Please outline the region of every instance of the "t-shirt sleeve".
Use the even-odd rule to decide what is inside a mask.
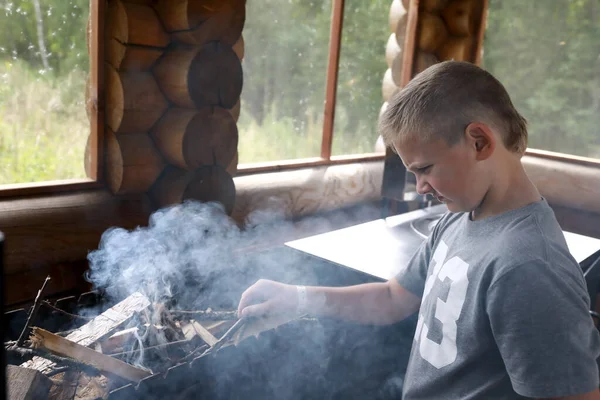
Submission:
[[[401,286],[417,296],[422,297],[423,292],[428,270],[429,261],[430,261],[433,244],[433,236],[431,236],[426,240],[424,241],[412,257],[406,266],[395,277],[397,281]]]
[[[567,396],[589,392],[599,387],[599,374],[597,360],[600,355],[600,337],[589,314],[589,299],[582,278],[575,272],[568,271],[568,267],[550,265],[543,261],[534,261],[514,268],[491,284],[486,301],[486,305],[492,331],[515,391],[525,397],[542,398]]]

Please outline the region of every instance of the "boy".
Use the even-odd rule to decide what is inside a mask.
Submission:
[[[419,310],[417,326],[403,390],[404,399],[506,399],[523,398],[600,399],[597,359],[600,354],[600,338],[589,315],[589,300],[582,272],[570,254],[560,228],[550,207],[526,175],[520,160],[527,146],[526,120],[516,111],[502,84],[487,72],[470,63],[449,61],[436,64],[419,74],[393,98],[380,120],[380,132],[386,144],[394,149],[417,179],[417,192],[431,194],[446,204],[449,210],[404,270],[388,282],[367,284],[343,288],[297,287],[261,279],[242,295],[238,310],[242,316],[275,315],[311,312],[315,316],[330,316],[361,323],[392,324]]]

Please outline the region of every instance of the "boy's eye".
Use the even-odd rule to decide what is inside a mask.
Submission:
[[[422,167],[418,169],[418,172],[421,173],[425,173],[429,171],[431,169],[432,165],[427,165],[429,166]]]

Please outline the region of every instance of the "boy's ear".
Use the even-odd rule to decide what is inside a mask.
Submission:
[[[489,126],[483,123],[473,122],[467,126],[465,130],[466,142],[475,152],[476,156],[476,160],[481,161],[485,160],[493,154],[496,146],[496,138]]]

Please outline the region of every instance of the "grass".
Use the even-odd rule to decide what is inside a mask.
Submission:
[[[0,61],[0,166],[0,184],[20,183],[85,177],[83,160],[86,141],[90,131],[84,103],[86,72],[74,71],[62,78],[56,79],[39,72],[32,71],[21,61]]]

